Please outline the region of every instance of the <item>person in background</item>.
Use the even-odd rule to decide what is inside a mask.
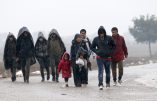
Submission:
[[[17,67],[22,69],[23,76],[24,78],[24,82],[29,83],[30,68],[31,66],[32,65],[36,63],[35,56],[35,52],[33,39],[31,34],[27,28],[28,27],[22,27],[19,31],[17,40],[16,49],[16,54],[17,58],[16,61],[18,62],[19,66],[20,67]]]
[[[112,62],[111,66],[112,68],[112,72],[114,84],[114,87],[117,83],[117,67],[119,72],[118,75],[119,73],[118,79],[118,83],[120,84],[122,83],[123,69],[123,60],[128,57],[127,45],[126,47],[125,41],[123,36],[119,35],[118,30],[118,28],[117,27],[113,27],[111,30],[112,34],[112,36],[114,40],[116,43],[116,48],[112,56]]]
[[[62,57],[62,59],[61,59],[59,64],[58,67],[58,74],[59,74],[61,70],[62,72],[62,77],[63,77],[65,81],[65,85],[62,86],[65,87],[69,87],[68,82],[68,81],[71,76],[71,68],[70,55],[66,52],[65,52]]]
[[[45,81],[44,72],[44,67],[46,69],[47,73],[47,80],[51,79],[50,78],[49,63],[48,47],[48,43],[44,36],[42,32],[39,32],[37,42],[36,40],[35,49],[35,54],[36,58],[38,61],[40,65],[40,69],[42,80],[40,81],[44,82]]]
[[[4,51],[4,57],[3,57],[5,69],[7,70],[10,69],[11,71],[11,75],[12,77],[11,78],[12,82],[16,81],[16,40],[15,36],[11,33],[9,33],[6,40]]]
[[[87,68],[87,75],[88,75],[88,69],[91,70],[93,69],[91,68],[91,63],[89,59],[91,54],[93,54],[93,53],[90,48],[91,47],[91,43],[88,37],[87,37],[87,35],[86,35],[86,30],[85,29],[82,29],[80,30],[80,34],[83,40],[86,44],[88,50],[88,55],[89,57],[87,58],[87,63],[88,64],[87,67],[89,67]],[[88,76],[87,77],[88,77]],[[87,78],[88,79],[88,78]]]
[[[115,43],[111,36],[107,35],[106,36],[106,31],[103,26],[100,26],[98,30],[98,36],[94,38],[94,39],[91,46],[91,50],[96,53],[97,57],[95,58],[97,58],[98,72],[98,77],[99,83],[98,85],[100,90],[103,90],[103,75],[104,69],[105,67],[106,79],[106,87],[110,87],[110,71],[111,57],[116,47]]]
[[[58,65],[62,56],[66,50],[66,49],[61,37],[60,36],[57,30],[56,29],[52,29],[49,35],[48,42],[48,52],[50,59],[50,65],[52,73],[52,81],[54,81],[59,82],[58,77]]]

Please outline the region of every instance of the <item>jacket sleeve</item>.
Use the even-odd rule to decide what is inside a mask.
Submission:
[[[20,47],[21,49],[20,44],[20,39],[21,38],[17,39],[16,48],[16,56],[19,57]]]
[[[74,45],[72,45],[71,47],[70,54],[72,62],[74,59],[75,61],[75,57],[76,57]]]
[[[128,53],[127,47],[125,41],[123,37],[123,41],[122,46],[125,57],[127,57]]]
[[[111,36],[110,46],[111,44],[111,52],[113,55],[113,51],[114,52],[116,48],[116,44],[113,38]]]
[[[96,46],[97,48],[96,38],[93,39],[95,40],[93,40],[90,48],[95,54],[96,52]]]

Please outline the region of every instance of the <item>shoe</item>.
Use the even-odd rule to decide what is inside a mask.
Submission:
[[[81,87],[81,84],[76,84],[75,86],[77,87]]]
[[[44,82],[45,80],[46,79],[42,78],[41,82]]]
[[[56,80],[57,84],[59,81],[57,77]]]
[[[68,83],[67,85],[66,83],[66,87],[69,87]]]
[[[29,83],[29,80],[26,80],[26,83]]]
[[[12,82],[16,81],[16,77],[12,77],[11,80],[12,78]]]
[[[103,90],[103,85],[100,85],[99,88],[99,90]]]
[[[103,86],[104,88],[103,83],[99,83],[98,86],[100,86],[98,87]]]
[[[116,80],[113,84],[113,86],[116,86],[117,84]]]
[[[118,80],[118,83],[121,84],[122,84],[122,80]]]
[[[106,88],[110,87],[110,84],[106,84]]]
[[[47,74],[47,80],[51,79],[50,78],[49,74],[48,76]]]
[[[52,81],[55,81],[55,76],[53,76],[52,79]]]

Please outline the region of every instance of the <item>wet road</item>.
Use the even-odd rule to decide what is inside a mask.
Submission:
[[[95,71],[89,72],[89,85],[86,87],[79,88],[75,88],[73,83],[73,79],[71,78],[69,82],[70,87],[66,88],[63,88],[62,86],[64,82],[60,74],[60,83],[56,83],[51,81],[40,82],[42,77],[38,76],[31,76],[30,78],[30,82],[29,84],[23,83],[23,79],[22,77],[18,77],[16,82],[12,83],[10,79],[11,78],[4,79],[0,79],[0,101],[157,101],[157,89],[155,88],[147,87],[144,85],[134,81],[137,77],[138,79],[138,75],[134,74],[130,75],[127,75],[127,72],[129,72],[129,69],[126,69],[125,72],[124,81],[122,85],[123,86],[112,86],[112,81],[111,83],[111,87],[103,90],[101,92],[98,88],[97,83],[97,71]]]

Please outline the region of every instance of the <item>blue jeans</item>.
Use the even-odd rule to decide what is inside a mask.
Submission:
[[[104,69],[105,67],[106,79],[106,84],[110,84],[110,66],[111,62],[107,60],[101,59],[97,59],[98,70],[98,74],[99,86],[102,85],[103,85],[103,75]]]

